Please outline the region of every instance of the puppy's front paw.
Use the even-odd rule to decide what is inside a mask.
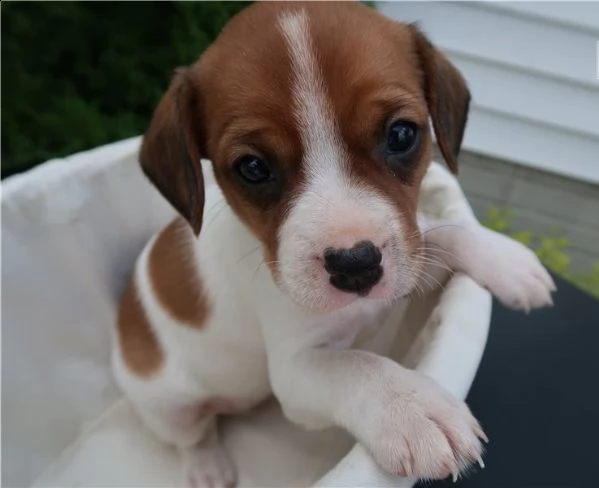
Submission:
[[[481,285],[486,288],[506,306],[513,309],[526,311],[553,304],[551,295],[556,289],[553,279],[534,253],[524,245],[504,235],[480,227],[471,231],[470,242],[466,245],[460,258],[464,271]]]
[[[454,479],[474,462],[478,462],[483,468],[481,439],[487,441],[486,435],[464,402],[455,398],[429,378],[410,372],[412,379],[408,387],[404,386],[393,395],[383,413],[375,423],[377,427],[372,442],[367,445],[377,462],[389,472],[397,475],[422,479],[442,479],[452,475]]]

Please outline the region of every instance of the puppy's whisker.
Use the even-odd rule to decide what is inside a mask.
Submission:
[[[448,227],[453,228],[457,228],[461,230],[468,231],[470,230],[468,225],[466,224],[454,223],[443,223],[445,224],[440,224],[429,227],[423,231],[421,231],[421,235],[424,236],[429,233],[433,231]]]
[[[427,288],[432,289],[436,288],[438,286],[442,287],[442,284],[435,278],[430,274],[423,269],[421,269],[418,278],[418,283],[426,286]]]
[[[450,274],[452,274],[455,272],[452,268],[440,266],[434,263],[423,263],[423,265],[420,269],[421,274],[428,272],[424,270],[426,270],[426,266],[435,267],[433,268],[441,269],[446,272]]]
[[[423,272],[422,276],[421,276],[431,288],[435,288],[437,287],[442,288],[443,284],[433,276],[427,272]],[[431,286],[431,281],[432,283],[433,286]]]
[[[221,205],[227,203],[223,200],[217,200],[208,210],[208,212],[210,212],[214,210],[218,205]]]
[[[307,259],[298,259],[296,260],[293,261],[300,264],[309,264],[313,262],[313,260]],[[264,264],[268,264],[270,265],[275,264],[279,265],[283,263],[282,261],[278,260],[271,260],[273,261],[268,261],[261,263]]]
[[[204,231],[208,230],[211,226],[217,219],[223,210],[228,207],[227,203],[224,201],[220,201],[211,208],[215,208],[218,203],[222,204],[221,208],[218,209],[212,217],[210,221],[207,223],[205,229],[204,227]]]
[[[435,254],[442,254],[453,259],[459,259],[459,257],[453,252],[446,249],[437,243],[433,243],[429,242],[422,250],[426,255],[431,256]]]
[[[265,264],[263,260],[256,266],[256,267],[252,275],[251,283],[252,282],[253,282],[256,277],[257,274],[263,264]]]
[[[417,264],[422,265],[423,268],[426,265],[431,265],[429,266],[440,268],[446,271],[450,272],[454,272],[455,270],[453,269],[445,263],[441,261],[434,259],[430,257],[423,257],[417,260]]]
[[[436,256],[432,256],[424,255],[416,259],[417,262],[420,262],[424,263],[437,265],[442,266],[447,266],[447,263],[444,261],[439,259],[438,260]]]
[[[431,253],[431,249],[422,247],[417,249],[417,253],[414,259],[417,262],[423,262],[432,263],[440,265],[447,265],[447,263],[443,260],[442,256],[436,255],[436,253]],[[450,255],[449,251],[444,251],[446,255]]]
[[[259,250],[260,250],[261,246],[259,245],[257,246],[245,254],[241,257],[240,256],[239,260],[235,263],[238,264],[243,260],[247,258],[254,253]]]
[[[418,281],[415,283],[414,290],[417,297],[421,297],[425,296],[425,291],[422,284]]]
[[[423,251],[428,252],[435,252],[439,251],[451,256],[454,257],[455,255],[454,253],[446,249],[439,244],[432,242],[428,242],[422,249]]]

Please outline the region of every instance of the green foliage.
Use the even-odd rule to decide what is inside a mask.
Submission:
[[[96,146],[143,133],[156,104],[167,85],[175,67],[193,62],[217,35],[229,18],[245,6],[248,2],[5,2],[2,6],[2,130],[1,141],[2,177],[24,170],[53,157],[61,157]]]
[[[555,228],[550,228],[545,235],[535,235],[528,231],[513,231],[511,227],[511,221],[514,215],[513,210],[504,208],[490,208],[482,224],[491,229],[508,235],[532,249],[547,268],[568,281],[599,299],[599,261],[595,263],[592,269],[586,272],[572,271],[571,266],[571,259],[567,253],[570,243],[567,237]]]

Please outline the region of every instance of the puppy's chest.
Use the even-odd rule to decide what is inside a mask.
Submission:
[[[348,310],[344,310],[326,318],[316,319],[312,325],[318,330],[319,339],[318,344],[324,347],[336,349],[347,349],[367,342],[379,333],[383,327],[393,308],[392,306],[385,304],[367,304],[354,307]]]

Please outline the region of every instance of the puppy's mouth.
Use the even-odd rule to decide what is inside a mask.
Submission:
[[[332,273],[329,280],[330,284],[337,289],[347,293],[356,294],[360,297],[367,297],[370,292],[380,281],[384,274],[383,267],[379,264],[360,271],[358,274],[344,273]]]

